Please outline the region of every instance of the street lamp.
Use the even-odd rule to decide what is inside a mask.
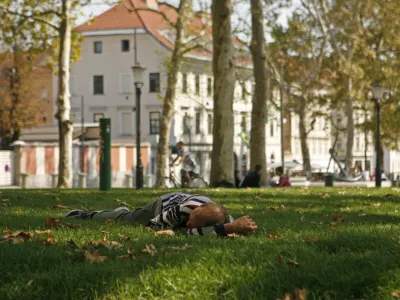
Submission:
[[[141,90],[144,84],[144,74],[145,68],[136,63],[136,65],[132,67],[133,76],[136,95],[136,162],[137,160],[136,167],[136,188],[139,189],[143,188],[143,168],[141,160],[140,134],[141,132],[140,124],[141,108],[140,104],[141,104],[140,98],[141,96]]]
[[[374,82],[371,89],[372,89],[373,100],[375,101],[376,105],[376,111],[377,115],[376,116],[377,120],[376,127],[377,125],[376,132],[376,160],[375,181],[375,186],[377,187],[381,187],[382,177],[381,178],[380,157],[381,155],[380,150],[380,113],[381,105],[380,101],[383,99],[383,95],[385,91],[383,87],[380,82],[376,81],[377,82]]]

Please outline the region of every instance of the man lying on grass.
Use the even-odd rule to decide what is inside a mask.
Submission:
[[[249,235],[255,232],[257,228],[256,223],[248,216],[243,216],[235,220],[229,215],[227,209],[203,195],[192,195],[187,193],[177,192],[167,194],[162,196],[157,200],[142,207],[131,211],[126,207],[120,207],[114,210],[100,211],[93,211],[73,210],[67,213],[66,217],[71,218],[92,219],[96,220],[105,219],[119,220],[135,224],[140,224],[155,230],[169,228],[175,229],[184,228],[188,228],[187,235],[208,235],[225,236],[228,234],[235,233],[243,235]]]

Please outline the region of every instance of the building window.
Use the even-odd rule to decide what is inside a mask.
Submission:
[[[246,96],[246,89],[244,81],[241,85],[242,92],[241,94],[242,100],[245,100]]]
[[[361,150],[360,147],[360,139],[358,136],[356,139],[356,151],[360,151]]]
[[[187,93],[187,75],[185,72],[182,77],[182,91],[183,93]]]
[[[208,126],[208,134],[212,134],[213,132],[213,115],[212,113],[208,113],[207,128]]]
[[[120,93],[123,94],[132,94],[133,83],[132,76],[129,74],[121,74],[120,79]]]
[[[191,125],[190,122],[190,118],[187,112],[186,112],[183,118],[183,134],[188,134],[190,133],[190,129]]]
[[[121,135],[125,135],[131,136],[133,132],[133,116],[132,112],[128,111],[130,112],[122,112],[121,115]]]
[[[121,43],[121,51],[124,52],[129,52],[130,48],[130,41],[128,40],[122,40]]]
[[[201,115],[200,112],[196,112],[195,117],[195,132],[196,134],[200,134],[201,119]]]
[[[94,113],[93,116],[93,122],[99,122],[101,118],[104,118],[104,113]]]
[[[150,134],[152,135],[161,133],[160,132],[160,112],[150,112]]]
[[[201,76],[197,75],[195,77],[195,89],[196,95],[200,95],[200,77]]]
[[[103,95],[104,93],[104,79],[103,75],[97,75],[93,76],[93,94],[96,95]]]
[[[94,53],[99,54],[103,53],[102,52],[102,42],[100,41],[95,41],[94,44]]]
[[[274,124],[273,120],[271,120],[270,125],[270,136],[273,137],[274,135]]]
[[[207,78],[207,95],[208,97],[212,96],[212,80],[211,78]]]
[[[150,88],[150,92],[160,92],[160,73],[151,73],[149,74]]]

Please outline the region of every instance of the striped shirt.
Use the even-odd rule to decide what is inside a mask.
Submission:
[[[215,203],[211,199],[203,195],[195,195],[179,192],[167,194],[161,197],[159,201],[161,206],[160,209],[160,214],[150,220],[148,226],[154,229],[169,228],[180,228],[185,227],[191,212],[198,207],[206,203]],[[223,224],[217,224],[217,225],[193,229],[188,229],[187,234],[190,235],[208,235],[225,236],[226,234],[224,230]],[[230,221],[234,220],[230,215]]]

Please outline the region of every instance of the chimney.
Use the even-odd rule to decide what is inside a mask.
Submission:
[[[159,10],[158,3],[158,1],[156,0],[145,0],[146,6],[151,9],[158,10]]]

